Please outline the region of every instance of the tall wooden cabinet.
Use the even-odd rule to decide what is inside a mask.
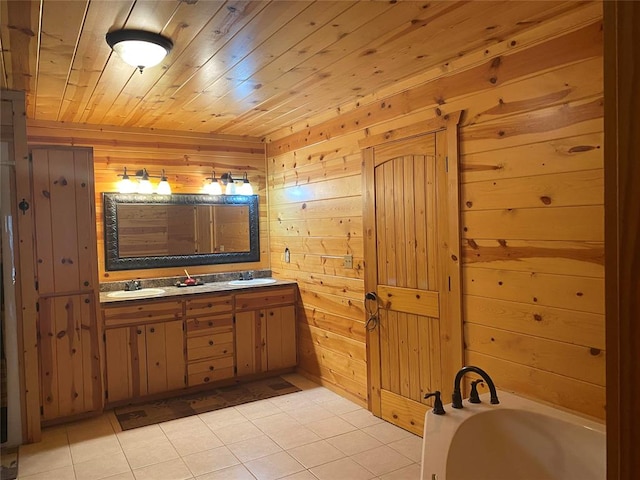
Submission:
[[[103,404],[102,379],[100,372],[99,316],[96,231],[92,149],[86,148],[35,147],[30,150],[35,228],[36,287],[38,294],[38,345],[40,372],[41,417],[44,421],[102,409]]]

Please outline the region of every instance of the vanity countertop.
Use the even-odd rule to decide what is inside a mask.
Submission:
[[[158,299],[212,293],[235,292],[247,290],[270,288],[285,286],[296,285],[296,281],[273,279],[273,283],[261,284],[251,284],[251,282],[238,284],[238,281],[225,281],[205,283],[201,285],[181,287],[175,286],[163,286],[139,290],[133,292],[140,292],[140,296],[130,297],[115,297],[111,294],[123,292],[123,290],[116,292],[100,292],[100,303],[103,305],[108,304],[143,300]],[[149,295],[143,294],[144,290],[151,290]],[[162,293],[157,291],[162,289]]]

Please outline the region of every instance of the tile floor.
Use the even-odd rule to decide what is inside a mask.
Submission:
[[[353,479],[408,480],[419,479],[422,439],[375,417],[369,411],[298,375],[286,375],[286,379],[301,388],[300,392],[123,432],[111,411],[100,417],[43,430],[43,442],[19,447],[19,480],[181,480],[186,479],[209,480],[272,480],[284,478],[294,480],[348,480]]]

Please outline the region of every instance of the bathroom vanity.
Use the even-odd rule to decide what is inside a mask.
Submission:
[[[160,294],[153,288],[152,298],[119,296],[105,292],[101,293],[105,370],[105,402],[111,406],[134,402],[145,397],[156,398],[163,395],[213,384],[229,384],[290,371],[296,366],[296,313],[297,284],[278,280],[266,285],[237,282],[218,282],[189,288],[163,287]]]

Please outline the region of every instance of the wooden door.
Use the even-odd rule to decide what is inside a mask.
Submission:
[[[91,294],[40,297],[39,304],[38,329],[40,336],[40,361],[42,420],[48,420],[98,410],[102,407],[102,389],[99,359],[97,354],[99,346],[94,299]]]
[[[440,390],[444,400],[450,395],[453,378],[449,372],[448,351],[443,351],[443,342],[449,342],[450,327],[442,328],[443,323],[460,321],[459,315],[452,315],[452,300],[460,309],[460,299],[450,296],[451,275],[448,258],[450,241],[448,176],[446,130],[403,140],[374,146],[365,152],[365,186],[369,200],[365,205],[366,264],[369,271],[366,282],[366,291],[375,293],[376,300],[365,300],[370,311],[378,306],[377,323],[370,322],[368,339],[370,384],[372,389],[371,409],[377,415],[421,436],[423,430],[425,413],[431,401],[424,400],[424,394]]]
[[[182,321],[174,321],[170,322],[152,324],[145,326],[146,346],[147,384],[149,394],[157,393],[184,388],[185,384],[185,372],[184,345]]]
[[[105,333],[106,395],[108,403],[116,402],[147,394],[147,383],[146,338],[146,330],[144,326],[128,326],[119,328],[107,329]]]
[[[260,311],[250,310],[236,313],[235,336],[235,347],[237,375],[240,376],[258,373],[266,370],[267,361],[266,356],[266,350],[265,331],[266,325],[263,320],[264,314]]]
[[[295,366],[297,362],[297,356],[295,307],[292,305],[267,309],[264,313],[264,317],[266,324],[266,340],[267,370],[276,370]]]

